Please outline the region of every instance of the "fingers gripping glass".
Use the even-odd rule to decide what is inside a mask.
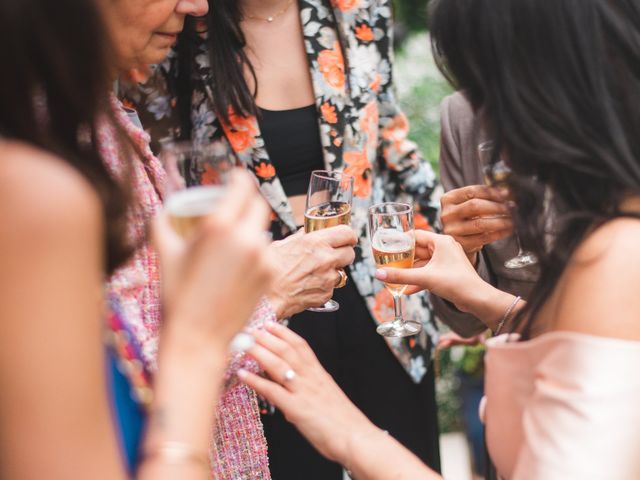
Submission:
[[[354,177],[343,172],[318,170],[312,172],[306,201],[305,218],[305,232],[309,233],[321,229],[343,225],[350,225],[354,182]],[[339,309],[339,304],[331,298],[325,305],[315,308],[308,308],[309,311],[320,312],[332,312]],[[339,272],[342,280],[346,274]]]
[[[161,148],[159,156],[165,170],[165,195],[164,208],[175,231],[183,237],[187,237],[193,233],[203,218],[212,212],[216,205],[223,196],[228,175],[234,167],[234,157],[228,145],[223,141],[216,141],[208,143],[195,143],[188,141],[176,141],[172,138],[165,138],[160,141]],[[241,332],[234,337],[229,346],[230,352],[242,352],[251,347],[255,341],[251,335]]]
[[[369,230],[374,259],[377,267],[412,268],[415,254],[415,240],[413,214],[413,207],[407,204],[399,203],[382,203],[369,208]],[[380,335],[388,337],[403,337],[415,335],[422,330],[422,325],[415,321],[408,321],[403,318],[401,298],[407,286],[398,284],[384,283],[393,298],[395,317],[393,321],[383,323],[377,327],[377,331]]]
[[[508,181],[511,171],[507,165],[502,160],[492,163],[492,157],[494,154],[494,143],[489,141],[480,144],[478,148],[480,159],[483,165],[483,173],[485,184],[488,186],[502,188],[508,188]],[[537,259],[533,253],[523,250],[517,233],[514,234],[518,248],[518,252],[516,256],[504,262],[505,268],[512,269],[517,269],[526,267],[537,263]]]

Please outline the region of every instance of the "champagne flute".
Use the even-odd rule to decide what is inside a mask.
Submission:
[[[306,200],[305,219],[305,232],[309,233],[318,230],[343,225],[350,225],[351,219],[351,207],[353,195],[354,177],[339,171],[331,171],[317,170],[312,172]],[[332,299],[320,307],[306,309],[315,312],[333,312],[339,309],[339,303]],[[347,274],[342,271],[341,277]]]
[[[478,147],[480,158],[484,166],[483,171],[484,181],[487,186],[508,189],[508,181],[511,171],[507,165],[501,159],[494,163],[492,161],[494,146],[493,142],[490,141],[481,143]],[[510,269],[517,269],[526,267],[537,263],[537,258],[533,253],[523,250],[517,233],[514,233],[518,248],[518,252],[516,256],[504,262],[504,267]]]
[[[175,141],[171,138],[167,138],[160,141],[161,149],[159,157],[164,167],[166,174],[164,207],[169,217],[172,226],[177,233],[184,237],[190,235],[204,217],[210,213],[223,195],[226,178],[233,166],[230,156],[229,148],[221,141],[204,144],[194,143],[187,141]]]
[[[388,202],[375,205],[369,208],[369,230],[374,259],[377,267],[412,268],[415,254],[415,240],[413,214],[413,207],[408,204]],[[395,320],[378,325],[376,332],[385,337],[404,337],[418,334],[422,330],[422,326],[419,322],[403,319],[401,298],[407,285],[384,283],[393,298],[395,315]]]
[[[186,141],[176,141],[172,138],[165,138],[160,141],[161,148],[159,157],[166,172],[164,209],[174,230],[181,236],[186,238],[194,232],[201,221],[214,210],[215,206],[224,195],[227,177],[234,165],[229,147],[222,141],[203,144]],[[229,353],[241,353],[250,348],[256,342],[249,333],[241,332],[234,336],[229,345]]]

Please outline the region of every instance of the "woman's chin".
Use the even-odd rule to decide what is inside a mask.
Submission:
[[[169,45],[165,47],[156,47],[153,51],[148,53],[149,54],[144,55],[143,60],[144,64],[151,65],[162,63],[166,59],[169,54],[171,50],[172,45]]]

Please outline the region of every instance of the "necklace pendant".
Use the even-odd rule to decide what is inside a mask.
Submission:
[[[273,22],[274,18],[275,17],[271,16],[267,18],[267,20],[269,23]]]

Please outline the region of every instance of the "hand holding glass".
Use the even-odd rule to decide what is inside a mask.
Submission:
[[[484,181],[487,186],[501,188],[508,188],[508,179],[511,174],[509,167],[501,160],[491,164],[494,147],[494,143],[490,141],[479,144],[478,149],[480,158],[484,166],[483,169]],[[518,248],[518,252],[516,256],[504,262],[505,268],[512,269],[517,269],[526,267],[537,263],[537,259],[533,253],[526,251],[522,249],[519,237],[516,232],[515,237]]]
[[[305,232],[309,233],[321,229],[343,225],[350,225],[351,219],[351,207],[353,195],[354,178],[350,175],[337,171],[325,171],[319,170],[312,172],[306,201],[305,218]],[[339,303],[332,299],[323,306],[306,310],[317,312],[332,312],[339,309]],[[341,278],[346,274],[342,270]]]
[[[186,141],[176,141],[164,138],[161,142],[161,151],[159,156],[166,173],[164,207],[173,228],[179,235],[186,238],[193,233],[201,221],[214,210],[216,205],[225,193],[224,185],[233,167],[231,152],[227,145],[221,141],[205,144],[199,144]],[[230,352],[242,352],[253,346],[254,340],[250,334],[240,332],[234,337],[229,346]]]

